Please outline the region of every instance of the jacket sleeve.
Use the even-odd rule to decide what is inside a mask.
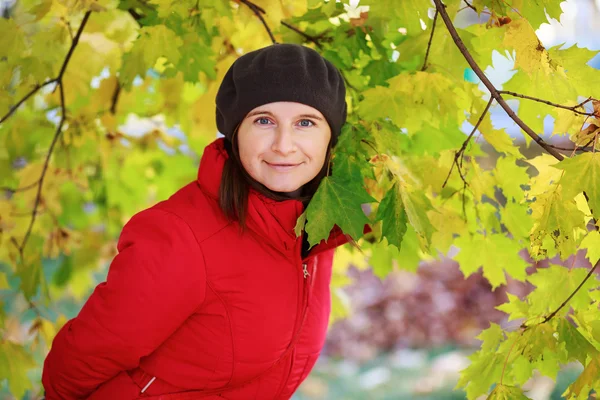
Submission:
[[[42,378],[47,400],[67,400],[84,398],[90,395],[97,387],[122,371],[137,367],[141,357],[149,355],[181,325],[202,303],[205,295],[206,275],[203,256],[193,233],[187,223],[175,215],[159,209],[151,208],[138,213],[126,224],[121,233],[117,247],[118,253],[111,263],[106,281],[98,285],[77,316],[66,323],[54,339],[51,350],[44,363]]]

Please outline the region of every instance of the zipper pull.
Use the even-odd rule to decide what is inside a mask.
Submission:
[[[303,263],[302,265],[303,269],[304,279],[306,279],[309,275],[310,277],[310,275],[307,269],[307,263]]]

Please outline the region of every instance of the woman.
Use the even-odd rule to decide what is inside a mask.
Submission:
[[[119,253],[111,264],[106,282],[99,284],[76,318],[69,321],[59,332],[46,359],[42,379],[47,399],[98,399],[289,399],[311,370],[324,343],[330,309],[330,282],[333,248],[348,241],[336,227],[328,240],[309,249],[305,235],[297,239],[293,231],[297,220],[327,171],[330,153],[346,120],[345,86],[339,71],[312,49],[294,44],[276,44],[248,53],[236,60],[227,72],[216,96],[218,130],[225,135],[205,148],[196,180],[184,187],[167,200],[135,215],[124,227],[118,243]]]

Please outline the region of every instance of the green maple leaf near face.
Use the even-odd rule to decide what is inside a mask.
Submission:
[[[306,232],[311,246],[317,244],[323,239],[327,239],[332,228],[336,224],[346,233],[357,239],[362,235],[364,227],[369,221],[362,209],[362,204],[376,202],[361,186],[345,181],[333,176],[324,178],[306,210],[307,216]]]
[[[386,194],[380,203],[377,211],[376,220],[383,220],[382,235],[387,238],[389,243],[394,245],[400,250],[402,241],[402,240],[406,232],[408,219],[405,207],[398,188],[399,184],[397,182]]]
[[[560,182],[563,190],[563,196],[568,199],[574,198],[579,193],[585,191],[588,197],[588,202],[591,210],[596,218],[600,218],[600,155],[594,152],[588,152],[576,156],[572,158],[567,158],[552,167],[561,169],[565,172],[563,177]]]
[[[503,235],[499,234],[489,234],[486,236],[480,235],[476,235],[472,237],[464,236],[456,240],[455,245],[461,250],[455,258],[459,263],[460,268],[464,275],[468,277],[482,267],[484,276],[490,283],[494,289],[502,284],[506,283],[505,274],[505,270],[512,278],[523,280],[526,276],[525,271],[527,264],[518,254],[521,247],[515,242]]]

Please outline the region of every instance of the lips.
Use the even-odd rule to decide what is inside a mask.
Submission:
[[[300,163],[296,164],[288,163],[270,163],[265,161],[266,164],[271,168],[277,171],[283,172],[291,170],[300,165]]]

